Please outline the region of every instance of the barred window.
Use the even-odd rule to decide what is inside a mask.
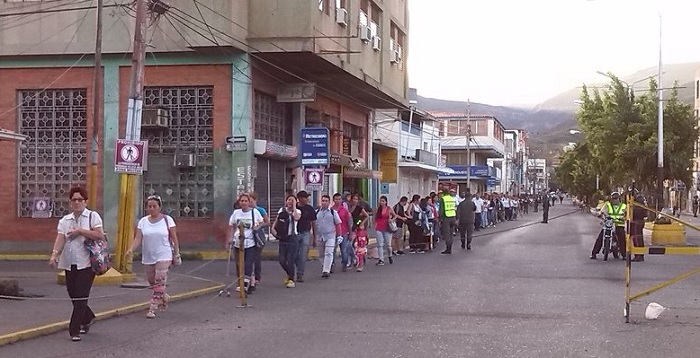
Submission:
[[[256,139],[260,139],[267,140],[278,143],[292,145],[292,129],[289,106],[285,103],[278,103],[275,97],[255,90],[254,101],[255,130],[254,134]]]
[[[53,216],[61,217],[71,212],[67,194],[72,186],[86,184],[87,144],[87,89],[56,89],[54,90],[23,90],[17,92],[19,127],[19,133],[27,136],[27,140],[19,148],[19,168],[18,217],[31,217],[34,198],[41,197],[47,198],[53,202]]]

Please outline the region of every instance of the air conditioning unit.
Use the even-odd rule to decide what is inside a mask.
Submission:
[[[377,36],[376,35],[373,39],[373,49],[376,51],[380,51],[381,49],[381,38]]]
[[[141,127],[147,129],[167,129],[169,126],[169,112],[167,109],[159,108],[151,108],[149,109],[143,109]]]
[[[392,51],[390,55],[390,59],[391,63],[399,63],[401,60],[400,55],[398,51]]]
[[[337,8],[336,11],[336,23],[344,27],[347,26],[347,21],[348,13],[346,9],[342,8]]]
[[[359,37],[363,42],[368,43],[372,40],[372,32],[370,28],[368,26],[362,25],[359,30]]]
[[[173,166],[177,168],[192,168],[196,167],[196,154],[192,153],[188,153],[184,154],[180,153],[174,155],[174,159]]]

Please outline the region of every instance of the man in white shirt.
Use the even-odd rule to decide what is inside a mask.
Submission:
[[[475,225],[475,231],[479,231],[481,227],[482,223],[481,217],[484,203],[482,198],[476,193],[473,199],[472,200],[474,203],[476,207],[475,214],[474,227]]]
[[[512,220],[512,211],[511,202],[508,193],[502,196],[501,201],[501,202],[504,208],[505,214],[505,220],[509,221]]]

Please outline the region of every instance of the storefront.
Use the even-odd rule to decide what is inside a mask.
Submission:
[[[268,210],[272,220],[279,207],[284,205],[286,194],[292,187],[292,170],[295,165],[294,161],[298,155],[297,147],[272,142],[265,140],[255,139],[255,161],[256,167],[255,174],[254,187],[255,191],[258,195],[258,204]]]

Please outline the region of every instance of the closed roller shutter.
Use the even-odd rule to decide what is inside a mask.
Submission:
[[[270,215],[271,222],[275,220],[277,212],[284,204],[286,191],[286,185],[287,169],[286,162],[272,160],[265,158],[257,158],[257,176],[254,183],[256,192],[259,197],[257,204],[267,209]]]

